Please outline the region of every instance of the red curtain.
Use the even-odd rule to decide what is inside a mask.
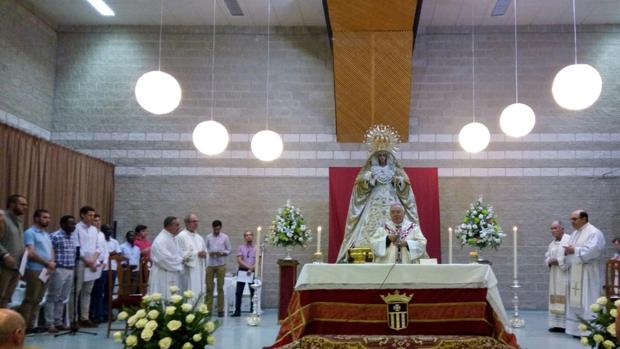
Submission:
[[[440,240],[440,224],[438,178],[437,168],[404,168],[412,183],[412,187],[416,200],[421,229],[428,241],[427,250],[431,258],[436,258],[440,260],[441,255]],[[329,209],[329,241],[328,260],[331,264],[335,262],[343,239],[351,194],[356,176],[361,168],[341,167],[329,167],[330,190],[329,195],[330,204]]]

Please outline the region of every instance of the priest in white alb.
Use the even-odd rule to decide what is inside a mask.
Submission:
[[[390,221],[386,222],[376,230],[372,237],[372,245],[375,258],[374,263],[397,263],[408,264],[419,263],[419,259],[423,258],[427,258],[426,247],[427,242],[418,225],[406,219],[404,208],[399,203],[390,205]]]
[[[190,290],[198,297],[204,296],[206,289],[206,282],[205,278],[207,251],[206,244],[203,238],[198,232],[198,226],[199,220],[196,214],[189,214],[184,219],[185,229],[180,232],[177,238],[184,257],[184,266],[181,278],[181,289],[186,290]]]
[[[576,210],[571,215],[571,224],[575,230],[571,235],[568,246],[564,248],[570,266],[569,277],[569,286],[566,319],[566,333],[575,336],[586,335],[578,329],[579,323],[578,315],[584,319],[592,319],[593,312],[590,308],[602,294],[602,282],[600,273],[603,267],[603,255],[605,244],[604,236],[601,231],[589,223],[588,214],[582,210]]]
[[[152,266],[149,278],[149,293],[160,293],[164,299],[169,299],[170,295],[170,287],[173,286],[179,287],[180,279],[180,274],[183,269],[183,253],[178,244],[177,237],[179,230],[179,221],[176,217],[170,216],[165,218],[164,223],[164,228],[155,239],[151,248],[151,254]]]
[[[549,245],[545,257],[545,262],[549,269],[549,302],[548,323],[550,332],[564,332],[566,319],[565,317],[566,311],[566,297],[568,286],[568,265],[564,253],[564,247],[569,245],[570,235],[564,233],[564,227],[561,221],[557,220],[552,222],[550,229],[553,240]]]

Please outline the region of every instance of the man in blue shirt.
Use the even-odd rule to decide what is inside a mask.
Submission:
[[[48,288],[48,293],[44,307],[46,324],[49,333],[55,333],[61,330],[67,330],[70,329],[63,324],[63,312],[64,308],[63,303],[72,297],[71,292],[73,285],[74,271],[76,259],[76,246],[72,237],[74,231],[76,226],[76,221],[74,217],[70,215],[65,215],[60,220],[60,229],[52,234],[51,238],[56,264],[56,270],[51,276]],[[73,306],[74,302],[72,298],[69,302],[68,314],[73,314]]]
[[[37,209],[33,216],[34,225],[24,232],[24,242],[28,256],[28,260],[24,277],[26,284],[26,289],[24,299],[19,309],[19,311],[26,321],[27,328],[27,332],[31,333],[35,331],[36,319],[40,303],[47,288],[47,281],[49,274],[53,273],[56,267],[54,253],[50,237],[45,229],[49,226],[50,220],[50,215],[48,211],[44,209]]]

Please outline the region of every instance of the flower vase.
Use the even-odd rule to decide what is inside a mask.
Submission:
[[[492,263],[488,260],[483,258],[482,255],[482,248],[478,248],[476,254],[477,252],[477,261],[474,263],[483,264],[487,264],[491,265]]]
[[[293,248],[292,246],[287,246],[285,247],[286,253],[286,257],[285,255],[284,260],[292,260],[291,253],[291,252]]]

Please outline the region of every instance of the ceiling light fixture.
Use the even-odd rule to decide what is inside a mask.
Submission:
[[[225,126],[218,122],[213,120],[215,97],[215,77],[214,73],[215,63],[215,42],[216,20],[216,0],[213,0],[212,19],[211,62],[211,103],[210,114],[211,120],[199,123],[194,129],[192,137],[193,143],[200,152],[207,155],[216,155],[221,153],[226,149],[229,142],[229,134]]]
[[[487,127],[483,123],[476,122],[475,117],[476,110],[475,97],[475,49],[474,45],[475,41],[475,33],[473,11],[473,6],[472,8],[472,36],[471,40],[472,62],[472,99],[473,121],[462,128],[459,133],[459,143],[464,150],[471,153],[477,153],[485,149],[488,145],[490,141],[490,133]]]
[[[576,13],[575,6],[575,0],[572,3],[573,16],[574,46],[574,64],[565,67],[558,72],[555,77],[552,86],[552,93],[556,102],[563,108],[576,111],[586,109],[596,102],[599,97],[602,90],[602,79],[598,71],[590,65],[586,64],[578,64],[577,57]]]
[[[271,161],[279,158],[283,150],[283,142],[281,136],[276,132],[269,130],[269,107],[270,57],[270,30],[271,8],[271,0],[268,0],[268,13],[267,36],[267,61],[266,94],[266,129],[257,133],[252,137],[251,144],[252,153],[260,160],[265,161]]]
[[[168,114],[177,108],[182,98],[182,91],[180,86],[176,79],[171,75],[161,71],[161,52],[163,24],[163,0],[161,0],[160,9],[159,53],[158,64],[158,70],[148,72],[141,76],[138,80],[135,87],[135,95],[137,100],[141,107],[150,112],[157,115]]]
[[[515,103],[508,106],[502,111],[500,118],[500,127],[505,134],[511,137],[522,137],[530,133],[534,127],[536,120],[535,114],[531,107],[523,103],[519,103],[518,72],[518,51],[517,28],[517,0],[515,0],[514,7],[514,19],[515,71]]]
[[[106,16],[115,16],[115,14],[113,10],[102,0],[87,0],[101,15]]]

